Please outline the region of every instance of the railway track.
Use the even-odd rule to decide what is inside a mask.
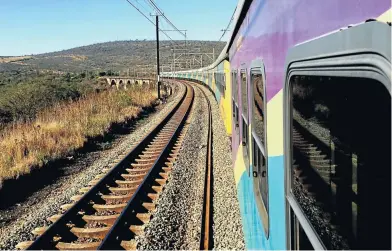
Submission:
[[[213,187],[213,163],[212,144],[213,140],[212,121],[212,114],[210,101],[204,91],[199,87],[197,87],[206,99],[208,107],[208,140],[207,144],[206,167],[205,181],[204,194],[203,206],[202,223],[200,243],[200,250],[211,250],[213,247],[213,232],[212,228],[213,212],[213,204],[212,206],[213,198],[213,193],[212,195]]]
[[[79,195],[72,197],[73,202],[62,206],[63,213],[52,216],[48,220],[54,223],[49,227],[36,228],[33,233],[39,236],[36,240],[19,243],[16,248],[31,250],[41,249],[78,250],[107,249],[123,249],[132,250],[137,248],[135,237],[144,232],[144,224],[149,223],[151,212],[157,206],[154,202],[159,196],[168,178],[179,151],[184,135],[184,127],[192,106],[194,98],[194,90],[189,84],[185,84],[186,89],[181,99],[174,108],[148,135],[114,166],[105,170],[89,183],[89,187],[82,188]]]

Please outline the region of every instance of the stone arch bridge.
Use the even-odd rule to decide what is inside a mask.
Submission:
[[[134,85],[134,84],[139,85],[143,85],[148,84],[148,85],[152,84],[156,84],[156,80],[152,78],[131,77],[124,77],[112,76],[108,76],[106,77],[100,77],[100,79],[102,79],[106,80],[107,84],[111,86],[111,87],[115,87],[118,89],[127,89],[127,86]]]

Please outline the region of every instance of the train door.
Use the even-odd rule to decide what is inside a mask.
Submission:
[[[249,134],[251,139],[250,142],[250,149],[253,183],[253,188],[258,212],[260,216],[265,234],[267,239],[269,236],[269,197],[268,170],[267,139],[266,131],[267,127],[266,110],[266,85],[264,63],[259,59],[252,61],[250,72],[249,91],[250,89],[250,121]]]
[[[391,245],[391,70],[391,27],[385,23],[375,22],[368,22],[295,46],[289,51],[285,90],[285,157],[286,197],[288,249],[344,249],[391,250]]]

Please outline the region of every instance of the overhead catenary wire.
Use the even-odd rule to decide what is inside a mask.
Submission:
[[[135,0],[139,5],[139,7],[140,5],[142,9],[143,8],[147,13],[151,11],[152,10],[149,4],[148,3],[146,7],[146,4],[144,4],[143,5],[141,0]],[[145,1],[143,1],[143,3],[145,3]]]
[[[237,7],[236,7],[233,12],[232,16],[227,26],[219,40],[219,42],[221,41],[223,37],[226,33],[227,32],[229,27],[234,19],[234,17]]]
[[[155,0],[144,0],[149,3],[150,3],[151,6],[156,10],[157,14],[160,14],[166,21],[170,26],[181,34],[185,37],[187,36],[177,28],[164,14],[161,10],[156,4],[154,1]]]
[[[141,14],[152,24],[155,26],[157,25],[147,16],[135,5],[129,0],[125,0],[130,4]],[[162,30],[163,29],[158,28],[159,30],[160,31],[174,43],[175,45],[180,46],[180,45],[175,42],[167,33]]]

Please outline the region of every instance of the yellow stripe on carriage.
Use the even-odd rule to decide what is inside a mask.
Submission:
[[[280,90],[267,104],[267,149],[268,157],[279,156],[283,155],[283,90]]]

